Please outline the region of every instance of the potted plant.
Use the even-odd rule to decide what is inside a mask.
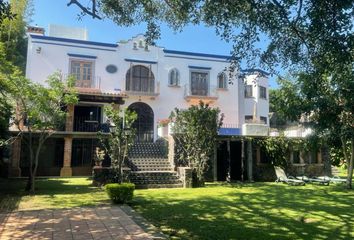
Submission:
[[[170,119],[160,119],[158,122],[158,136],[161,137],[167,137],[168,135],[168,126],[170,122]]]

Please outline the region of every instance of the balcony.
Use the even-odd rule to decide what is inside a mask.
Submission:
[[[133,90],[127,90],[122,93],[124,93],[129,96],[138,96],[142,97],[143,96],[152,98],[150,99],[155,99],[160,93],[160,82],[156,82],[153,87],[154,88],[150,88],[146,87],[145,89],[141,87],[142,88],[136,88]],[[141,90],[136,90],[136,89],[140,89]]]
[[[201,101],[209,103],[214,101],[218,99],[218,94],[216,86],[209,86],[209,88],[205,89],[203,89],[191,88],[190,84],[186,84],[184,87],[184,97],[186,101],[191,102],[197,102]]]
[[[62,79],[66,81],[69,77],[74,77],[76,80],[75,81],[75,87],[80,91],[78,92],[83,91],[83,92],[93,90],[93,91],[98,90],[100,90],[101,84],[101,78],[98,76],[90,76],[91,80],[86,80],[76,79],[77,78],[77,76],[72,74],[63,74]]]

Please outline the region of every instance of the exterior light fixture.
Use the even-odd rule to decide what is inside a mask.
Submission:
[[[40,54],[42,49],[41,47],[37,47],[36,52],[38,54]]]

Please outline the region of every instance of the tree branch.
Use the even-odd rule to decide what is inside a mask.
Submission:
[[[289,26],[293,31],[300,39],[307,48],[309,51],[310,49],[308,43],[303,35],[305,34],[305,33],[299,30],[295,25],[297,20],[295,22],[291,22],[289,19],[285,9],[284,8],[277,0],[272,0],[273,3],[278,7],[279,11],[279,12],[283,18],[289,25]],[[300,7],[300,12],[302,7],[302,2],[301,0]]]
[[[102,19],[98,14],[97,16],[96,5],[96,0],[92,0],[92,11],[89,10],[89,8],[85,7],[77,0],[70,0],[69,4],[68,2],[67,5],[68,6],[69,6],[73,4],[78,6],[83,12],[91,16],[93,17],[91,18],[96,18],[100,20]]]

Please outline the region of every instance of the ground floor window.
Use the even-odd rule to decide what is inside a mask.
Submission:
[[[73,139],[72,148],[72,166],[75,167],[89,167],[94,165],[94,155],[96,148],[98,145],[98,141],[95,139]]]

